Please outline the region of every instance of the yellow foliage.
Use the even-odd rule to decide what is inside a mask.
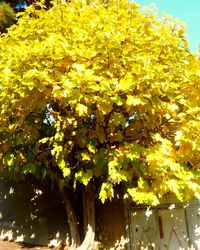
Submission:
[[[170,191],[181,200],[199,195],[200,175],[200,72],[200,61],[188,48],[183,25],[169,17],[159,18],[155,10],[142,11],[135,2],[124,0],[115,1],[111,0],[106,4],[101,1],[93,1],[89,4],[81,0],[62,1],[53,1],[51,9],[40,8],[28,7],[20,18],[18,23],[10,28],[0,38],[0,157],[1,169],[12,172],[11,176],[29,173],[41,176],[47,173],[49,168],[63,174],[63,183],[74,183],[75,188],[78,181],[86,186],[90,183],[97,186],[98,194],[102,202],[114,198],[114,188],[121,185],[125,194],[136,202],[157,205],[160,198]]]

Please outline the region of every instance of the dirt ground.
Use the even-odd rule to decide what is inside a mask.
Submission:
[[[13,242],[0,240],[0,250],[53,250],[53,248],[51,248],[40,246],[35,246],[30,244],[20,243]]]

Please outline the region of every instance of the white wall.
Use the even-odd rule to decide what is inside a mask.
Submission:
[[[200,201],[194,200],[189,203],[172,202],[172,199],[166,199],[163,204],[154,208],[142,207],[133,207],[128,209],[128,222],[129,228],[128,232],[130,240],[129,245],[129,250],[144,249],[174,250],[189,249],[193,249],[200,250]]]

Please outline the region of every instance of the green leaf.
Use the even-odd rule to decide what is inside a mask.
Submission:
[[[35,164],[31,163],[28,163],[24,165],[23,166],[21,170],[21,173],[24,174],[30,173],[34,175],[36,174],[37,170],[37,166]]]

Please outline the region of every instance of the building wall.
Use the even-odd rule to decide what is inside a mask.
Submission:
[[[61,241],[65,241],[69,235],[69,231],[66,214],[59,195],[56,191],[56,189],[51,188],[51,184],[47,181],[45,181],[41,184],[36,179],[29,178],[24,182],[17,183],[1,179],[0,184],[0,239],[22,241],[29,243],[34,243],[44,245],[58,245]]]
[[[114,247],[117,243],[119,241],[125,239],[126,237],[125,213],[123,200],[121,199],[117,199],[117,198],[112,201],[113,202],[107,201],[103,204],[99,202],[97,202],[96,207],[96,218],[97,232],[99,239],[105,246],[109,248]]]
[[[150,249],[160,250],[164,249],[168,250],[191,249],[200,249],[200,204],[198,200],[194,200],[190,202],[186,203],[181,203],[174,199],[167,197],[162,201],[162,204],[154,208],[142,207],[133,206],[129,208],[128,213],[128,220],[129,230],[128,234],[130,239],[129,246],[129,250]]]

